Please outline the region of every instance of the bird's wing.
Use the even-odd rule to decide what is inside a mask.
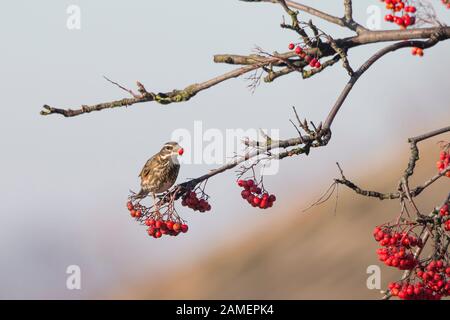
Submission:
[[[138,176],[142,178],[148,175],[154,166],[154,164],[157,160],[156,155],[154,155],[148,160],[141,171],[140,175]]]

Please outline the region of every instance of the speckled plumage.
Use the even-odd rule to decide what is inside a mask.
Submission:
[[[144,166],[139,176],[141,179],[141,190],[138,195],[156,194],[161,193],[172,187],[176,180],[179,172],[180,166],[177,160],[178,150],[182,148],[175,142],[167,142],[160,151],[149,159]]]

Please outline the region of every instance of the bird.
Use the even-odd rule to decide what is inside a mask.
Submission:
[[[152,195],[154,202],[156,195],[164,192],[170,189],[175,183],[180,169],[180,165],[178,161],[178,156],[180,156],[184,153],[184,149],[176,142],[170,141],[165,143],[161,150],[150,158],[145,164],[139,175],[141,182],[141,189],[136,196],[138,198],[142,198],[150,194]]]

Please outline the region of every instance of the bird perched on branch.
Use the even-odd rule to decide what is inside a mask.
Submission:
[[[141,190],[135,197],[142,198],[150,194],[151,194],[155,200],[155,195],[166,191],[174,185],[178,175],[180,167],[177,157],[182,155],[184,151],[182,147],[176,142],[166,142],[160,151],[149,159],[144,166],[139,176],[141,179]]]

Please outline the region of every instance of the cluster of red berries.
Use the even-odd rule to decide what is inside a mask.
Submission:
[[[450,267],[443,260],[432,260],[425,266],[417,268],[415,273],[417,282],[411,284],[411,280],[406,280],[400,283],[389,283],[389,289],[393,296],[397,296],[401,299],[408,300],[439,300],[443,297],[450,296]]]
[[[442,3],[448,8],[446,9],[450,9],[450,0],[442,0]]]
[[[392,13],[385,15],[385,21],[394,23],[402,28],[406,28],[415,24],[416,20],[414,15],[417,10],[415,6],[411,5],[408,5],[408,1],[400,0],[382,0],[386,5],[386,9],[392,10]]]
[[[450,153],[447,151],[441,151],[439,160],[437,163],[437,167],[439,171],[440,173],[450,165]],[[447,171],[446,176],[450,178],[450,171]]]
[[[411,248],[422,246],[422,240],[405,232],[393,232],[392,228],[385,226],[379,226],[374,229],[373,235],[375,239],[382,247],[377,250],[379,260],[385,263],[385,265],[394,267],[403,270],[411,270],[416,266],[418,262],[411,251]]]
[[[185,194],[182,198],[182,206],[186,206],[196,211],[204,212],[209,211],[211,210],[211,206],[204,195],[202,195],[199,199],[196,192],[194,191],[190,191]]]
[[[425,288],[422,282],[418,282],[413,284],[408,281],[403,281],[405,282],[389,283],[388,287],[392,296],[398,297],[404,300],[434,300],[435,298],[431,289]]]
[[[155,238],[159,238],[165,235],[176,236],[182,233],[186,233],[188,230],[188,225],[177,221],[168,220],[166,221],[149,218],[145,220],[145,225],[148,226],[147,233],[151,236]]]
[[[128,202],[127,203],[127,208],[129,211],[132,218],[138,218],[142,217],[142,210],[135,208],[135,207],[131,201],[130,201]]]
[[[188,230],[188,225],[183,223],[180,218],[172,219],[168,219],[164,220],[161,218],[156,218],[157,213],[153,212],[150,217],[146,218],[150,214],[143,214],[144,207],[138,204],[133,204],[130,200],[127,203],[127,209],[129,210],[131,217],[136,219],[141,222],[143,221],[148,228],[147,233],[151,236],[155,238],[159,238],[165,235],[176,236],[181,233],[186,233]]]
[[[265,191],[258,186],[255,180],[250,179],[248,180],[238,180],[237,185],[245,189],[241,193],[242,198],[248,201],[248,203],[254,207],[257,207],[262,209],[266,209],[272,207],[274,202],[276,201],[276,196],[272,194],[270,195]]]
[[[310,67],[315,68],[320,68],[321,66],[321,64],[319,60],[307,54],[301,46],[297,45],[297,47],[294,43],[290,43],[288,46],[289,50],[294,50],[297,55],[308,63]]]
[[[450,295],[450,267],[445,261],[441,260],[431,260],[427,265],[422,268],[418,268],[416,272],[417,277],[421,278],[426,287],[430,289],[434,292],[436,296],[445,296]]]

